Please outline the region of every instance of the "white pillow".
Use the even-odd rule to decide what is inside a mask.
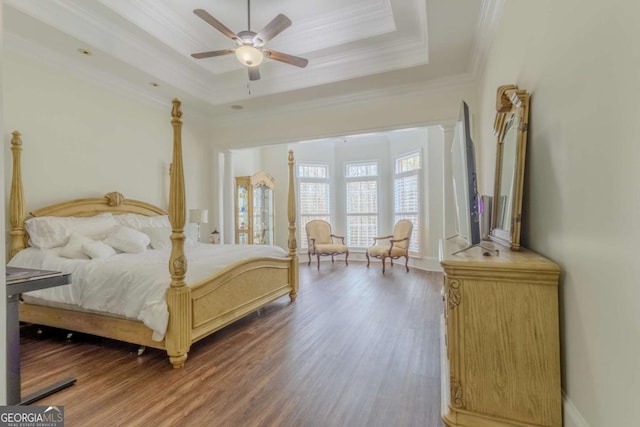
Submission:
[[[107,258],[117,254],[115,249],[103,242],[99,241],[90,241],[82,244],[82,251],[92,259]]]
[[[107,237],[103,242],[119,251],[129,253],[140,253],[145,251],[150,242],[150,237],[146,234],[131,228],[130,227],[120,226]]]
[[[59,253],[62,257],[73,259],[87,259],[91,258],[83,251],[83,244],[94,241],[86,236],[74,233],[70,237],[68,242],[62,249]]]
[[[52,217],[50,216],[31,218],[25,221],[25,228],[29,235],[31,247],[32,246],[42,249],[48,249],[63,246],[67,243],[71,234],[76,233],[88,237],[96,239],[103,239],[109,231],[118,225],[111,213],[104,213],[91,217]]]
[[[118,225],[110,212],[92,217],[84,218],[77,218],[77,221],[71,226],[70,233],[75,233],[80,234],[95,240],[102,240],[114,229],[118,226]]]
[[[170,236],[173,230],[169,227],[143,227],[141,231],[146,234],[150,237],[150,244],[153,249],[160,249],[171,246]]]
[[[171,227],[169,220],[168,215],[151,216],[147,216],[139,214],[120,214],[113,217],[118,224],[140,231],[144,228],[151,227]]]

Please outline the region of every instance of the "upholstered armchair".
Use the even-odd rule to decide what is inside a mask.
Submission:
[[[410,238],[412,233],[413,225],[411,221],[405,219],[397,222],[394,227],[393,234],[386,236],[374,237],[373,245],[367,249],[366,255],[367,259],[367,268],[370,264],[370,257],[378,258],[382,260],[382,272],[385,273],[385,259],[389,258],[393,267],[393,260],[405,256],[405,268],[409,272],[408,263]],[[384,242],[380,242],[388,239],[388,243]]]
[[[334,256],[337,255],[345,254],[345,264],[348,265],[348,261],[349,251],[347,247],[344,243],[344,237],[332,234],[331,230],[331,226],[328,222],[321,220],[310,220],[305,226],[307,236],[308,248],[308,258],[309,256],[308,266],[311,262],[311,256],[314,255],[317,257],[317,265],[318,271],[320,266],[320,256],[331,256],[332,264],[334,261]]]

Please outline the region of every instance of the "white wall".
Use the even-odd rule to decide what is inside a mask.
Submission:
[[[639,420],[640,360],[640,265],[636,257],[640,235],[640,174],[638,166],[640,159],[640,105],[637,100],[640,89],[640,2],[628,0],[597,1],[553,0],[526,1],[512,0],[504,3],[504,10],[480,85],[482,107],[481,129],[485,194],[491,191],[495,143],[491,131],[495,109],[495,90],[499,85],[514,83],[532,93],[523,221],[523,244],[559,262],[562,269],[560,289],[563,386],[566,394],[565,426],[636,426]]]
[[[101,196],[110,191],[119,191],[129,198],[143,200],[167,208],[168,204],[169,171],[172,149],[171,99],[163,106],[146,103],[75,78],[13,52],[4,52],[3,68],[4,72],[4,123],[7,130],[20,130],[23,141],[23,177],[27,210],[72,198]],[[209,152],[210,128],[198,118],[183,115],[183,147],[187,208],[206,207],[210,205],[209,194],[211,177],[209,173]],[[10,184],[10,159],[5,159],[5,190]],[[5,141],[10,136],[5,132]]]

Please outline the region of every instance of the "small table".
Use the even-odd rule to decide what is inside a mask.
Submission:
[[[77,379],[67,378],[44,389],[21,399],[20,350],[19,305],[19,297],[21,293],[70,284],[70,275],[54,271],[20,268],[6,266],[7,299],[7,405],[27,405],[32,403],[74,384]]]

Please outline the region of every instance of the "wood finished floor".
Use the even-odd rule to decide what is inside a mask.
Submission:
[[[40,337],[33,326],[23,327],[21,340],[23,397],[67,376],[78,378],[75,385],[39,401],[35,405],[65,405],[65,426],[302,426],[306,427],[349,426],[403,426],[440,427],[439,323],[441,274],[412,270],[407,274],[399,264],[382,276],[379,263],[368,270],[365,264],[355,262],[348,265],[322,263],[319,273],[314,266],[300,265],[300,289],[297,301],[291,305],[287,297],[270,304],[259,314],[253,314],[192,346],[186,366],[180,370],[172,369],[164,352],[149,348],[141,358],[136,356],[136,346],[79,334],[67,341],[65,332],[48,329]]]

